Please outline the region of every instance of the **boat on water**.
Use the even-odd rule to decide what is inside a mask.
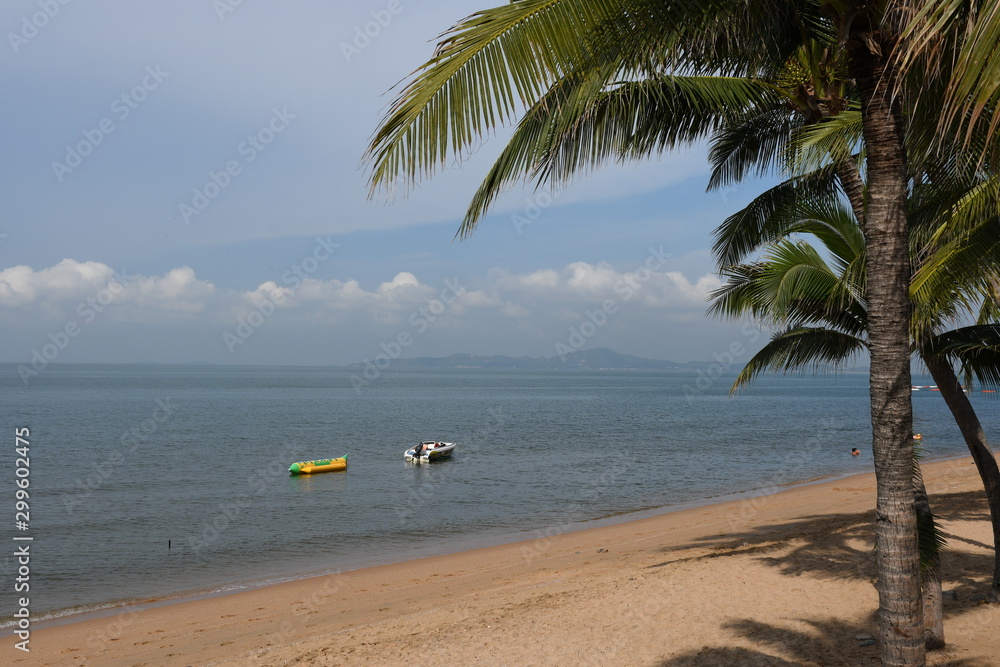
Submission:
[[[289,472],[293,475],[303,475],[346,470],[348,461],[348,455],[336,458],[299,462],[293,463],[289,468]]]
[[[422,441],[416,446],[405,450],[404,455],[405,460],[414,463],[427,463],[446,459],[450,458],[456,446],[456,443],[433,441]]]

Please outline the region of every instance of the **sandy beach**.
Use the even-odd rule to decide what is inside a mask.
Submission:
[[[876,631],[873,553],[874,474],[867,474],[792,488],[788,490],[576,532],[553,526],[539,539],[285,583],[231,595],[151,607],[136,605],[115,615],[33,630],[28,653],[13,649],[14,637],[4,638],[3,664],[30,665],[641,665],[664,667],[679,665],[877,665],[877,648],[860,644]],[[949,536],[945,570],[947,648],[930,654],[928,664],[974,667],[1000,664],[1000,608],[977,602],[991,573],[990,529],[980,481],[969,458],[925,464],[925,477],[934,508]]]

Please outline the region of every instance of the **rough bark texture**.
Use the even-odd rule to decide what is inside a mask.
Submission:
[[[864,230],[867,248],[867,294],[869,302],[869,339],[871,355],[870,389],[873,431],[873,452],[877,479],[876,538],[880,628],[879,633],[880,656],[884,665],[905,667],[924,665],[925,652],[912,472],[913,455],[909,331],[909,288],[910,272],[906,212],[906,164],[899,110],[891,102],[892,73],[884,65],[893,46],[859,20],[851,27],[848,45],[851,74],[860,90],[867,157],[868,193]]]
[[[992,451],[989,446],[982,426],[950,363],[940,358],[925,357],[924,361],[954,417],[963,435],[984,485],[991,516],[994,544],[994,569],[992,585],[988,596],[991,602],[1000,603],[1000,554],[997,549],[1000,544],[1000,468]]]
[[[922,570],[921,576],[922,590],[922,603],[924,619],[924,635],[926,649],[933,650],[943,648],[945,644],[943,618],[943,602],[940,553],[935,552],[930,561]],[[916,513],[922,521],[920,525],[924,526],[933,522],[932,512],[924,483],[918,469],[914,469],[914,497]]]

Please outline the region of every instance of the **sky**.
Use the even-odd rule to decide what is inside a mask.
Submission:
[[[557,194],[529,183],[505,194],[469,240],[454,239],[467,204],[508,134],[503,128],[410,192],[370,197],[364,152],[402,81],[432,54],[438,35],[485,4],[480,1],[356,0],[352,2],[219,0],[78,1],[68,0],[8,0],[0,10],[0,75],[7,96],[0,170],[6,193],[0,226],[0,361],[28,364],[39,372],[52,362],[337,365],[369,360],[465,353],[540,357],[596,346],[654,359],[745,361],[765,337],[745,324],[706,317],[706,295],[721,284],[710,255],[713,229],[763,188],[753,183],[706,194],[709,169],[704,145],[641,163],[613,164],[577,178]]]

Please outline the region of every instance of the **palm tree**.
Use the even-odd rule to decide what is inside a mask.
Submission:
[[[964,288],[976,292],[983,305],[979,323],[993,322],[1000,317],[995,275],[981,267],[992,251],[993,238],[982,238],[983,221],[993,221],[1000,213],[1000,177],[985,178],[979,164],[952,160],[944,165],[923,164],[924,171],[910,178],[918,186],[911,191],[911,244],[916,262],[924,262],[911,287],[917,308],[912,315],[913,335],[924,364],[935,379],[964,437],[986,490],[994,537],[994,573],[987,600],[1000,603],[1000,470],[976,414],[953,369],[956,362],[965,367],[968,385],[974,376],[987,385],[999,382],[995,330],[988,327],[964,328],[930,337],[926,333],[948,316],[956,316],[955,304],[969,305],[957,290],[964,279]],[[729,219],[716,231],[718,239],[715,248],[720,266],[736,265],[754,250],[794,234],[802,216],[808,220],[817,207],[830,215],[830,207],[843,195],[850,204],[855,222],[864,219],[864,187],[858,167],[861,162],[850,150],[861,143],[860,116],[844,85],[836,85],[838,74],[828,62],[828,53],[804,49],[778,83],[789,99],[784,105],[795,109],[794,123],[775,123],[774,118],[788,119],[778,107],[721,130],[713,139],[711,158],[714,165],[710,188],[724,187],[741,180],[752,166],[760,172],[799,172],[797,176],[776,186]],[[863,262],[856,253],[850,272],[841,279],[856,284],[863,281]],[[927,141],[917,118],[910,114],[907,135],[909,141]],[[863,243],[846,211],[838,211],[855,242]],[[820,239],[829,247],[845,242],[828,232]],[[956,252],[968,258],[963,277],[959,279]],[[839,100],[839,115],[829,116],[830,100]],[[947,244],[941,239],[943,230],[955,237]],[[803,166],[821,166],[813,171],[802,173]],[[918,495],[918,516],[921,505],[922,490]],[[969,230],[979,229],[979,236],[970,235]],[[982,145],[982,135],[971,134]]]
[[[867,272],[873,279],[868,291],[873,445],[878,483],[877,545],[881,651],[884,664],[915,665],[923,662],[916,528],[910,474],[912,456],[909,357],[909,266],[906,215],[907,167],[901,105],[917,92],[901,75],[932,59],[933,48],[894,57],[907,28],[900,21],[899,2],[850,0],[686,0],[519,0],[475,13],[444,34],[433,57],[412,75],[385,117],[369,148],[372,190],[398,182],[410,187],[498,126],[524,114],[515,135],[473,201],[459,234],[470,233],[495,196],[510,181],[530,176],[550,185],[564,184],[570,175],[612,159],[640,159],[708,135],[722,122],[758,106],[769,95],[767,87],[746,82],[748,78],[771,82],[802,44],[823,43],[844,63],[857,89],[865,141]]]
[[[746,210],[758,210],[766,205],[756,202],[732,217],[719,231],[718,256],[740,260],[762,245],[767,249],[762,261],[731,265],[725,271],[731,282],[713,294],[712,313],[733,317],[750,314],[764,321],[784,327],[745,367],[733,384],[734,391],[768,369],[786,371],[817,364],[840,363],[865,350],[868,318],[863,269],[864,241],[852,213],[841,201],[819,197],[781,209],[770,208],[771,216],[765,225],[748,229]],[[986,489],[994,535],[994,574],[988,597],[996,601],[1000,586],[1000,471],[978,418],[953,369],[956,362],[982,382],[996,385],[1000,379],[1000,325],[985,323],[994,318],[997,303],[992,284],[1000,270],[1000,220],[994,207],[992,213],[970,203],[983,192],[995,198],[998,179],[992,178],[959,193],[927,184],[917,186],[911,199],[914,209],[909,216],[913,224],[913,351],[933,375],[965,439]],[[958,202],[951,207],[951,216],[973,212],[981,218],[977,224],[950,225],[942,222],[942,197]],[[979,324],[948,329],[947,322],[961,319],[980,305]],[[822,243],[833,266],[809,244],[789,237],[810,233]],[[971,230],[955,235],[955,227]],[[921,196],[930,188],[933,196]]]

